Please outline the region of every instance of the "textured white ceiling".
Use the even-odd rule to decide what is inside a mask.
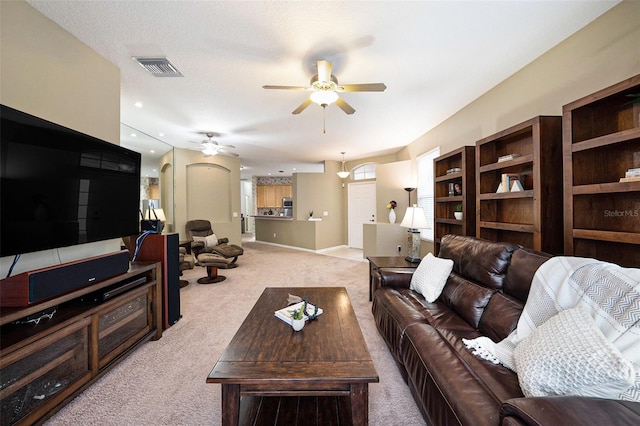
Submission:
[[[243,175],[291,174],[293,166],[299,171],[317,170],[323,160],[341,160],[340,152],[345,150],[347,160],[397,151],[614,6],[618,1],[298,1],[77,1],[29,0],[29,3],[121,69],[121,122],[177,147],[192,148],[205,137],[198,132],[219,132],[219,143],[235,145],[244,167]],[[263,85],[307,85],[314,72],[317,59],[327,59],[333,63],[333,72],[342,84],[385,82],[387,90],[381,93],[345,93],[341,96],[356,109],[356,114],[346,115],[333,104],[326,111],[326,135],[323,131],[323,109],[314,104],[297,116],[290,113],[309,95],[305,92],[261,89]],[[131,56],[165,56],[184,74],[184,78],[155,78],[133,61]],[[134,102],[143,102],[144,108],[135,107]]]

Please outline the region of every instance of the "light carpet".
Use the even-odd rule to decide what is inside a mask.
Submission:
[[[205,383],[206,377],[265,287],[340,286],[346,287],[381,382],[369,385],[369,416],[371,425],[425,425],[424,421],[383,340],[377,331],[368,299],[368,263],[334,257],[253,242],[243,243],[245,251],[238,261],[239,268],[219,271],[228,278],[221,283],[205,285],[197,284],[197,279],[207,274],[202,266],[186,271],[182,278],[191,283],[180,290],[182,319],[163,333],[162,339],[145,344],[114,368],[45,423],[49,426],[76,424],[85,425],[217,425],[221,424],[221,385]]]

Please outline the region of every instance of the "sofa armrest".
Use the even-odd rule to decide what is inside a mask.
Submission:
[[[507,400],[501,407],[500,419],[502,425],[552,425],[557,424],[568,425],[605,424],[628,425],[640,425],[640,402],[636,402],[599,398],[571,396],[554,396],[552,397],[518,398]]]
[[[378,288],[383,287],[409,288],[412,275],[416,268],[380,268],[372,275],[372,295]]]
[[[228,243],[229,241],[230,240],[226,237],[221,237],[223,238],[218,238],[218,245]]]

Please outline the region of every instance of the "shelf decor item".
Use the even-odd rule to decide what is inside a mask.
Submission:
[[[462,204],[457,204],[455,209],[454,216],[456,220],[461,220],[463,219]]]
[[[395,210],[394,210],[397,205],[396,201],[391,201],[388,203],[386,207],[389,211],[388,217],[389,219],[389,223],[393,225],[396,221],[396,215]]]

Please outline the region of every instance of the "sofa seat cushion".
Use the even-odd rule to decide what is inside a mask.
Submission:
[[[398,351],[400,347],[400,343],[404,335],[404,331],[408,325],[426,321],[424,315],[419,311],[410,293],[417,294],[409,289],[398,289],[390,287],[382,287],[375,292],[372,307],[372,311],[378,330],[386,342],[392,355],[399,361],[400,359]]]
[[[523,397],[516,374],[504,367],[477,358],[470,354],[461,341],[461,337],[470,338],[479,336],[478,332],[467,330],[445,330],[437,329],[427,324],[414,324],[407,327],[403,341],[402,358],[413,392],[419,396],[424,411],[431,413],[436,405],[438,410],[448,409],[451,413],[441,412],[437,414],[438,419],[429,419],[434,422],[455,418],[457,424],[468,425],[498,425],[501,404],[507,399]],[[443,399],[447,404],[433,403],[439,398]]]

